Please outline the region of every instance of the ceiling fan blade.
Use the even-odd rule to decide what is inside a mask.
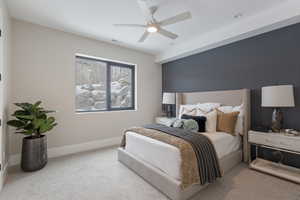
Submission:
[[[114,24],[114,26],[119,27],[137,27],[146,28],[147,26],[146,25],[136,24]]]
[[[147,31],[145,31],[141,38],[140,38],[138,42],[140,43],[144,42],[149,35],[150,33]]]
[[[145,18],[147,22],[152,22],[153,20],[153,13],[157,10],[155,9],[151,9],[147,3],[147,1],[145,0],[137,0],[138,3],[140,8],[142,11]]]
[[[164,26],[174,24],[178,22],[179,22],[192,18],[192,16],[190,12],[186,12],[179,14],[173,17],[163,20],[160,22],[159,23],[160,26]]]
[[[175,39],[179,36],[175,34],[164,29],[160,28],[158,31],[158,33],[159,33],[164,36],[172,39]]]

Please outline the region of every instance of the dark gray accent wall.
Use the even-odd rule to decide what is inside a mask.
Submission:
[[[295,95],[296,107],[283,109],[284,113],[284,126],[288,128],[300,129],[300,34],[300,24],[294,25],[247,39],[221,47],[164,64],[162,69],[163,77],[163,91],[176,92],[205,91],[235,89],[248,88],[252,89],[251,95],[252,117],[252,127],[262,126],[269,126],[270,124],[272,109],[261,107],[261,87],[264,86],[280,84],[293,84],[295,87]]]

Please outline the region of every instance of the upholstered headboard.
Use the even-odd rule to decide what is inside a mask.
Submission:
[[[176,96],[176,116],[178,116],[179,112],[180,105],[190,104],[205,103],[209,102],[220,103],[223,105],[233,106],[237,106],[243,104],[244,114],[244,118],[243,143],[244,161],[248,163],[249,155],[248,134],[250,127],[250,89],[241,89],[239,90],[231,90],[217,91],[199,92],[177,93]]]

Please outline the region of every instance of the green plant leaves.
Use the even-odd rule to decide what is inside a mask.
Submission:
[[[33,135],[34,131],[33,133],[33,130],[26,130],[22,131],[17,131],[16,133],[27,135]]]
[[[18,110],[16,111],[11,115],[13,116],[22,115],[26,115],[31,114],[29,112],[22,110]]]
[[[43,111],[46,113],[53,113],[57,111],[48,110]]]
[[[15,117],[20,119],[29,120],[33,120],[34,118],[34,116],[32,115],[16,115]]]
[[[51,124],[55,121],[55,118],[53,117],[49,117],[47,120],[48,123]]]
[[[42,102],[41,101],[37,101],[32,107],[34,109],[38,108]]]
[[[16,106],[20,107],[25,110],[30,110],[28,109],[32,108],[33,105],[29,103],[15,103]]]
[[[10,126],[12,126],[17,128],[24,127],[26,125],[23,121],[17,120],[10,120],[6,123]]]
[[[26,135],[33,135],[40,136],[40,134],[47,132],[53,129],[57,124],[54,117],[48,117],[47,114],[55,112],[56,111],[46,110],[40,106],[42,103],[41,101],[37,101],[37,102],[33,104],[29,103],[16,103],[14,104],[22,109],[16,111],[11,115],[16,118],[16,119],[8,121],[8,125],[16,128],[16,133],[18,133]]]
[[[43,120],[43,122],[40,126],[40,132],[42,133],[52,130],[50,129],[54,129],[52,128],[58,124],[54,123],[55,122],[55,118],[54,117],[50,117],[45,120]]]
[[[38,129],[44,122],[44,119],[34,119],[32,122],[34,129]]]

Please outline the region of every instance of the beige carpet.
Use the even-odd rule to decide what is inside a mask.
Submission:
[[[32,173],[24,173],[19,170],[12,170],[3,191],[0,195],[0,200],[107,200],[167,200],[167,198],[138,176],[117,161],[117,152],[115,147],[109,149],[101,150],[73,155],[50,160],[48,164],[43,170]],[[300,186],[280,179],[253,171],[248,169],[246,165],[242,164],[235,168],[221,180],[216,183],[211,185],[199,193],[193,200],[293,200],[300,200]]]

